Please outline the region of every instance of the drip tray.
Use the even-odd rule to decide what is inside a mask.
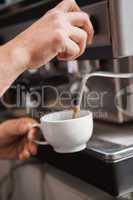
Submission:
[[[94,133],[92,139],[89,141],[87,149],[81,152],[69,154],[61,154],[55,153],[51,147],[39,147],[38,158],[43,162],[47,162],[62,170],[66,171],[74,176],[78,177],[87,182],[105,191],[114,196],[121,196],[127,194],[125,193],[133,192],[133,125],[128,123],[123,125],[115,125],[103,123],[94,123]]]
[[[133,157],[133,125],[129,124],[125,125],[110,125],[97,123],[95,125],[93,137],[89,143],[88,144],[88,150],[92,155],[97,157],[99,159],[103,160],[104,162],[108,162],[112,163],[115,162],[119,162],[123,160],[128,158]]]

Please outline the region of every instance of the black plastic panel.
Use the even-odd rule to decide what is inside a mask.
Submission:
[[[39,0],[29,0],[27,1],[23,1],[19,3],[9,6],[4,7],[6,8],[0,9],[0,26],[1,28],[6,26],[10,26],[10,25],[26,21],[35,19],[41,17],[44,13],[58,4],[62,0],[49,0],[46,4],[43,0],[37,1]],[[77,2],[80,7],[83,6],[88,5],[94,3],[105,1],[106,0],[77,0]]]
[[[107,163],[99,159],[98,159],[90,154],[89,150],[86,150],[78,153],[68,154],[60,154],[56,153],[49,147],[40,147],[38,153],[38,159],[42,162],[47,162],[52,165],[70,174],[83,180],[88,183],[93,185],[106,192],[116,197],[121,196],[128,193],[133,191],[133,158],[126,159],[122,161],[115,163]]]

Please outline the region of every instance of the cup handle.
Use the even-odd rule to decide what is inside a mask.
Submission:
[[[37,140],[33,140],[31,141],[38,145],[45,145],[45,146],[50,144],[47,142],[42,142]],[[31,130],[33,128],[37,128],[41,129],[41,125],[39,124],[35,124],[31,125]]]

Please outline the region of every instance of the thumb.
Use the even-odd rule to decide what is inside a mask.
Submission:
[[[80,9],[78,5],[75,0],[65,0],[63,1],[56,6],[55,9],[58,10],[62,11],[63,12],[78,11],[80,11]]]
[[[37,123],[34,119],[30,118],[19,118],[21,119],[16,119],[10,120],[6,122],[5,123],[7,131],[6,130],[7,134],[8,135],[21,136],[25,135],[30,131],[31,127],[31,125],[34,125],[32,124]]]

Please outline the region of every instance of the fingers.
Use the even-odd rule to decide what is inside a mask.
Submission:
[[[37,129],[33,128],[29,131],[28,136],[28,142],[29,140],[28,145],[29,151],[31,154],[32,155],[36,155],[37,153],[37,147],[36,143],[35,145],[33,141],[37,139]]]
[[[22,152],[19,153],[19,159],[22,160],[26,160],[30,158],[31,156],[35,156],[37,153],[37,146],[34,144],[30,142],[26,144],[25,145],[25,146]]]
[[[75,59],[84,53],[86,47],[87,41],[87,33],[83,30],[79,28],[71,26],[69,31],[68,32],[69,40],[67,40],[66,45],[66,49],[64,53],[60,53],[58,56],[58,59],[61,60],[71,60]]]
[[[60,28],[60,34],[57,34],[57,36],[58,40],[55,41],[59,41],[59,47],[64,47],[60,49],[63,49],[63,53],[60,53],[60,50],[58,52],[58,59],[64,61],[73,60],[77,58],[83,54],[85,50],[87,43],[91,44],[93,39],[94,32],[93,27],[90,20],[88,15],[86,13],[82,12],[70,12],[70,13],[65,15],[64,25],[66,20],[67,23],[68,21],[67,25]]]
[[[31,130],[31,125],[35,123],[36,122],[32,119],[25,119],[27,118],[23,119],[24,120],[26,120],[27,124],[26,122],[27,128],[27,133],[25,133],[25,134],[24,138],[25,137],[22,143],[23,143],[22,146],[23,144],[23,148],[21,148],[21,152],[19,154],[19,159],[22,160],[26,160],[30,158],[30,156],[33,156],[37,154],[37,145],[32,142],[33,140],[37,139],[37,129],[33,128]]]
[[[32,141],[37,139],[37,129],[35,128],[33,128],[29,131],[28,136],[29,141]]]
[[[87,36],[86,32],[80,29],[75,27],[76,28],[72,28],[70,32],[70,39],[68,40],[66,49],[68,49],[65,52],[58,55],[58,59],[61,60],[70,60],[75,59],[84,53],[86,47],[87,41]]]
[[[87,43],[91,44],[93,39],[94,32],[93,27],[88,15],[80,10],[78,6],[74,0],[65,0],[59,4],[56,8],[52,10],[53,14],[52,15],[52,19],[55,19],[55,23],[57,28],[54,37],[53,44],[54,42],[54,51],[56,51],[56,55],[58,55],[58,59],[64,61],[73,60],[77,58],[82,54],[84,53]]]
[[[66,0],[62,1],[59,5],[57,5],[55,9],[58,10],[65,12],[69,12],[68,15],[69,20],[73,26],[76,26],[82,28],[87,32],[88,36],[88,40],[89,44],[91,44],[93,39],[94,31],[92,24],[88,15],[88,14],[85,13],[80,11],[80,9],[75,0]]]
[[[87,42],[87,33],[83,30],[79,28],[75,27],[72,27],[70,33],[70,37],[75,43],[79,45],[80,50],[80,54],[78,56],[82,55],[84,52],[86,48]]]
[[[59,10],[65,12],[76,11],[80,11],[80,9],[75,0],[65,0],[63,1],[54,8],[57,10]]]
[[[26,143],[22,152],[20,152],[19,157],[20,160],[25,160],[29,159],[31,155],[28,149],[28,144]]]
[[[6,121],[7,122],[3,123],[4,129],[6,133],[7,136],[22,136],[26,135],[28,131],[29,131],[32,124],[36,123],[36,121],[34,119],[30,118],[27,117],[27,118],[14,119]]]
[[[28,148],[31,155],[34,156],[37,154],[37,145],[32,142],[29,142],[28,144]]]
[[[66,42],[65,43],[65,52],[61,53],[59,53],[58,58],[58,59],[63,61],[64,60],[72,60],[77,58],[80,53],[80,48],[79,47],[75,42],[68,38]]]
[[[26,141],[28,142],[25,142],[23,148],[19,154],[19,159],[22,160],[26,160],[30,158],[31,156],[35,156],[37,153],[37,145],[30,141]]]
[[[75,26],[83,29],[88,35],[88,40],[89,44],[91,44],[93,39],[94,34],[94,30],[91,22],[88,15],[86,13],[82,12],[72,12],[68,14],[68,17],[70,22],[72,26]]]

